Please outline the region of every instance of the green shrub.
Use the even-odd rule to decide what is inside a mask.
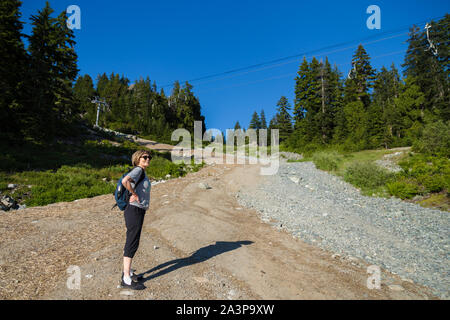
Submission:
[[[448,158],[442,157],[419,154],[415,154],[410,156],[406,159],[398,164],[404,169],[403,177],[406,179],[414,180],[424,188],[424,192],[439,192],[445,189],[449,190],[450,172],[450,161]]]
[[[343,158],[344,157],[335,151],[323,151],[319,152],[313,153],[312,160],[317,168],[323,170],[329,171],[333,171],[337,170],[339,164],[342,160]]]
[[[147,169],[147,174],[151,177],[155,179],[160,179],[164,178],[168,173],[173,177],[178,177],[182,175],[184,171],[183,170],[184,164],[176,164],[164,158],[160,157],[154,157],[151,161],[149,166]]]
[[[436,121],[431,121],[424,126],[423,132],[421,137],[413,143],[413,151],[434,155],[439,155],[445,157],[450,157],[450,121],[445,122],[441,120]]]
[[[390,195],[403,199],[409,199],[420,193],[420,188],[416,183],[409,181],[403,180],[399,180],[401,181],[396,181],[388,183],[387,184],[386,186]]]
[[[7,183],[0,182],[0,192],[9,189],[7,187]]]
[[[16,183],[33,185],[31,192],[31,197],[25,200],[26,206],[42,206],[57,202],[66,201],[72,201],[78,199],[87,198],[114,192],[116,181],[132,167],[125,165],[118,165],[101,168],[102,169],[94,168],[88,164],[78,164],[74,166],[63,165],[59,170],[50,170],[37,172],[33,171],[28,171],[15,175],[0,177],[2,181],[0,187],[6,186],[6,178]],[[154,157],[146,171],[148,176],[154,179],[159,179],[164,178],[168,173],[173,177],[178,177],[183,175],[188,171],[185,164],[176,164],[162,157]],[[190,168],[194,171],[198,171],[204,164],[195,165],[191,163]]]
[[[344,180],[352,184],[353,185],[363,189],[374,188],[379,187],[385,185],[389,181],[393,179],[395,175],[369,161],[355,161],[346,168],[344,175]]]
[[[86,198],[114,192],[115,184],[103,180],[93,173],[95,170],[79,167],[69,167],[65,166],[55,173],[48,171],[39,173],[39,184],[33,186],[31,190],[32,197],[26,200],[27,206],[41,206],[56,202],[67,201],[72,201],[77,199]]]
[[[420,184],[424,186],[426,190],[424,191],[429,192],[439,192],[443,190],[446,186],[446,181],[443,175],[439,174],[435,174],[433,175],[423,175],[418,177],[417,180]]]

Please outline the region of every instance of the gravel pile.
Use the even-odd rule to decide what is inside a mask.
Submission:
[[[393,198],[389,199],[363,196],[356,188],[338,178],[323,171],[317,170],[312,162],[295,162],[293,163],[280,163],[278,174],[271,176],[265,176],[264,184],[260,185],[257,190],[240,190],[236,196],[241,205],[256,209],[264,221],[286,229],[296,236],[307,242],[340,254],[354,256],[421,284],[430,287],[439,297],[449,299],[449,250],[450,246],[449,235],[449,213],[425,208]]]
[[[286,160],[284,161],[291,160],[299,160],[303,159],[303,156],[301,154],[290,152],[279,152],[280,159],[281,161]]]
[[[401,151],[390,154],[388,154],[384,155],[382,159],[374,161],[376,162],[374,163],[381,167],[387,169],[388,171],[396,173],[402,171],[402,168],[394,161],[392,160],[402,155],[404,153]]]

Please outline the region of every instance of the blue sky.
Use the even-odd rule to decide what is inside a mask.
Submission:
[[[75,30],[79,74],[88,74],[95,79],[99,73],[119,73],[132,81],[148,76],[157,83],[159,90],[163,85],[166,94],[170,93],[172,84],[176,79],[181,82],[299,54],[342,43],[347,45],[313,54],[319,59],[327,56],[330,62],[337,65],[344,75],[349,71],[352,54],[361,41],[372,58],[372,66],[379,70],[383,65],[389,67],[393,62],[400,70],[407,47],[407,28],[413,24],[442,16],[450,11],[450,0],[380,1],[371,0],[339,1],[267,1],[263,0],[251,1],[216,1],[212,0],[172,1],[135,0],[131,1],[77,0],[54,0],[49,2],[56,14],[66,9],[70,5],[78,5],[81,10],[81,30]],[[302,58],[298,57],[262,67],[199,81],[193,82],[194,92],[200,101],[207,128],[217,128],[223,131],[228,128],[233,128],[236,121],[240,121],[241,126],[248,127],[252,113],[264,109],[268,123],[275,113],[277,100],[284,94],[293,107],[295,76]],[[26,22],[23,33],[30,34],[29,17],[45,6],[45,0],[24,0],[22,6],[22,21]],[[365,12],[370,5],[378,5],[381,10],[381,30],[369,30],[365,24],[370,15]],[[309,61],[313,55],[306,55]],[[386,34],[395,30],[399,32]]]

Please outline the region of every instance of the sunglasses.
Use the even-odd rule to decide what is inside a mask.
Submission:
[[[151,159],[151,157],[149,156],[144,156],[140,157],[143,158],[145,160]]]

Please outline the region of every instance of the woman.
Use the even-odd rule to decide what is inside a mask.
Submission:
[[[126,241],[124,249],[123,266],[123,272],[121,280],[121,286],[137,290],[145,289],[145,286],[139,282],[143,278],[136,275],[131,268],[132,260],[138,248],[145,212],[149,208],[151,184],[144,170],[149,166],[151,158],[150,152],[143,150],[138,150],[132,156],[132,164],[136,167],[132,170],[123,178],[122,183],[127,190],[132,194],[124,212],[125,223],[127,228]],[[134,184],[140,180],[139,185]],[[145,176],[141,180],[141,174]]]

